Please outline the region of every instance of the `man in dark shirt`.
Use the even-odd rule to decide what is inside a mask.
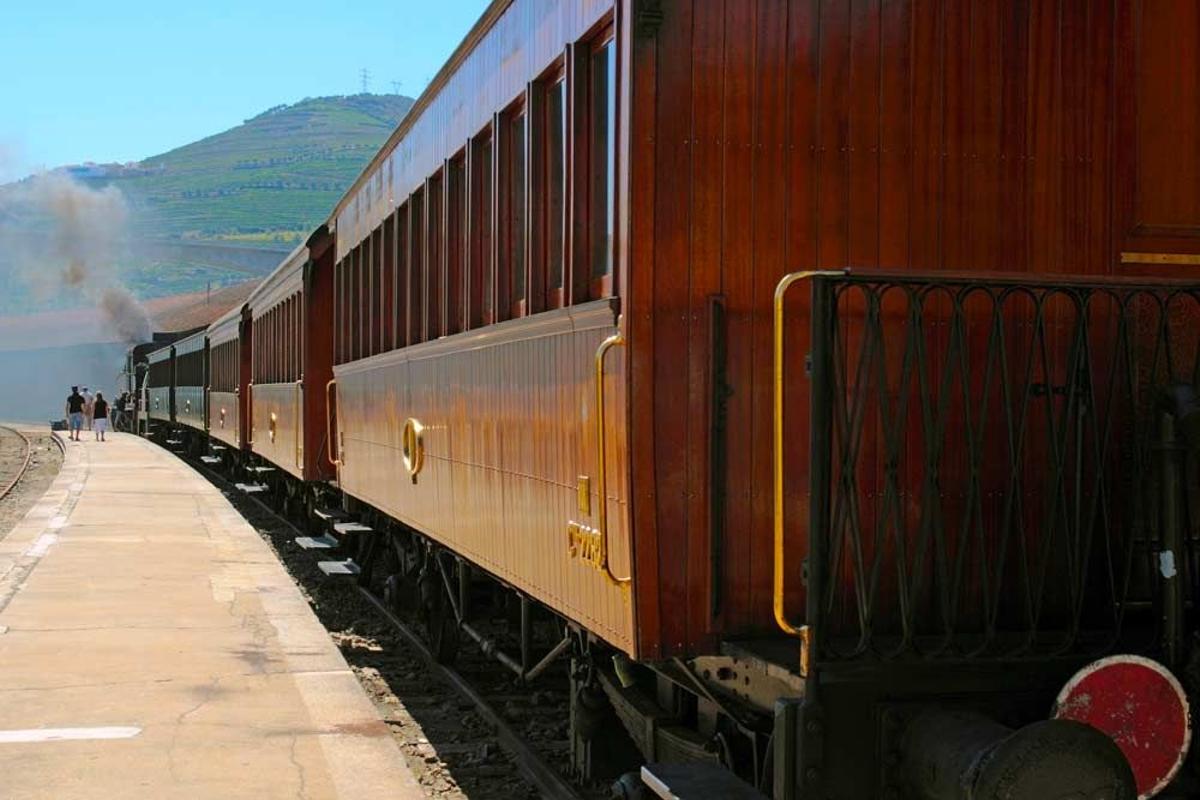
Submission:
[[[83,423],[83,414],[86,400],[79,392],[77,386],[73,386],[71,393],[67,399],[66,409],[69,420],[70,439],[78,442]]]

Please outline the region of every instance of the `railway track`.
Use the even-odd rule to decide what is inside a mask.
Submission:
[[[283,563],[298,583],[391,727],[410,764],[426,774],[417,775],[432,797],[509,800],[524,798],[552,798],[556,800],[587,800],[610,796],[601,786],[575,786],[550,762],[567,763],[566,737],[569,702],[565,664],[541,686],[516,685],[493,660],[466,644],[454,668],[438,663],[422,638],[374,592],[352,581],[331,581],[317,569],[311,553],[299,549],[292,539],[306,534],[273,507],[254,496],[239,492],[228,478],[190,457],[187,462],[225,491],[235,506],[268,538]]]
[[[0,474],[0,481],[4,481],[0,490],[0,501],[8,496],[15,488],[28,469],[31,461],[33,449],[31,440],[19,429],[5,425],[0,425],[0,441],[6,441],[0,448],[0,452],[4,452],[8,446],[7,442],[17,440],[22,454],[11,462],[6,458],[3,463],[5,468]],[[7,467],[10,463],[14,465],[15,469]]]

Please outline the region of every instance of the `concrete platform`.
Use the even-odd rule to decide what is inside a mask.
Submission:
[[[108,443],[69,443],[63,470],[44,497],[0,544],[0,794],[5,800],[148,799],[384,798],[405,800],[424,796],[389,732],[342,657],[268,546],[213,486],[171,454],[129,434],[110,434]]]

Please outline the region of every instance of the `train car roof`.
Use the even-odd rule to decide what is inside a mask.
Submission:
[[[300,290],[303,284],[303,269],[309,260],[308,243],[302,243],[297,247],[269,274],[261,282],[251,293],[247,301],[255,320],[268,311],[283,299]]]
[[[208,328],[202,328],[177,340],[174,344],[177,355],[181,354],[194,352],[203,348],[208,336]]]

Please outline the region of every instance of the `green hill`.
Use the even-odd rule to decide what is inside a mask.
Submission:
[[[141,299],[206,290],[263,275],[324,219],[411,107],[412,99],[401,95],[362,95],[314,98],[272,108],[231,129],[132,164],[77,164],[52,171],[93,189],[118,188],[130,212],[115,245],[116,277]],[[61,290],[63,264],[55,257],[51,234],[56,226],[45,205],[30,201],[32,180],[0,187],[0,314],[85,305],[92,301],[78,292]],[[95,250],[91,242],[77,241],[69,245],[85,253]]]
[[[363,95],[309,99],[271,109],[234,128],[143,161],[129,170],[91,180],[117,185],[131,202],[134,224],[144,236],[208,240],[233,240],[243,243],[292,245],[326,215],[411,107],[413,100],[402,95]]]

